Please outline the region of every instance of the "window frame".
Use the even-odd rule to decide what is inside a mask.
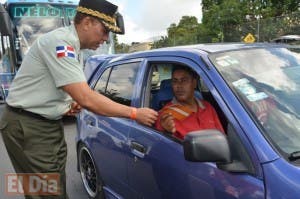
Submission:
[[[123,105],[133,106],[133,102],[136,97],[136,83],[137,79],[138,79],[142,64],[141,65],[142,61],[141,59],[132,59],[134,60],[124,61],[119,61],[115,62],[107,63],[100,64],[100,65],[97,72],[95,74],[90,82],[90,86],[93,90],[97,92],[95,89],[96,86],[100,79],[107,70],[109,70],[109,72],[108,76],[106,80],[105,90],[105,94],[102,95],[104,95],[115,102],[120,103],[120,102],[113,99],[108,95],[106,94],[109,83],[111,76],[112,73],[115,67],[118,67],[124,65],[128,65],[137,63],[138,65],[138,69],[136,74],[136,78],[133,85],[132,93],[130,101],[131,101],[130,105],[126,104]]]

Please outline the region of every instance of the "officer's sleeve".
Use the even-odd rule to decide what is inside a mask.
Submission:
[[[56,87],[60,87],[66,85],[74,83],[82,82],[86,82],[85,76],[83,72],[83,67],[80,63],[78,59],[78,53],[80,52],[75,52],[75,49],[71,45],[64,41],[59,41],[59,43],[53,42],[57,44],[49,44],[52,42],[47,42],[39,41],[38,46],[41,56],[48,68],[54,80]]]

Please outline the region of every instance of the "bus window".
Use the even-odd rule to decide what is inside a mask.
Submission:
[[[14,72],[12,66],[12,59],[10,47],[10,40],[9,36],[4,36],[0,34],[0,38],[1,36],[0,43],[0,98],[1,100],[5,100],[6,96],[7,96],[9,87],[12,81],[14,76]]]
[[[0,73],[12,73],[11,64],[11,56],[10,47],[9,36],[2,36],[1,34],[1,41],[0,46],[1,44],[1,50],[0,55],[1,53],[0,64]]]

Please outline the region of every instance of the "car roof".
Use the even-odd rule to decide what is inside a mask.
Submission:
[[[172,49],[176,50],[181,49],[183,50],[188,49],[192,49],[209,53],[215,53],[219,52],[237,50],[247,48],[254,48],[266,46],[266,44],[264,43],[254,43],[250,44],[244,43],[210,43],[206,44],[201,44],[184,46],[180,46],[168,48],[165,49]]]
[[[245,43],[210,43],[208,44],[201,44],[182,46],[169,47],[165,48],[155,49],[144,51],[142,51],[126,54],[113,59],[110,61],[116,61],[126,59],[140,58],[152,56],[171,55],[176,55],[193,54],[198,56],[201,55],[205,55],[213,53],[217,53],[221,52],[238,50],[245,49],[256,48],[260,48],[267,47],[265,48],[275,47],[286,46],[286,44],[266,43],[253,43],[249,44]]]
[[[258,48],[266,48],[275,47],[288,46],[287,44],[267,43],[253,43],[249,44],[245,43],[210,43],[208,44],[201,44],[182,46],[169,47],[136,52],[126,54],[106,55],[94,55],[87,59],[89,63],[85,69],[85,74],[88,79],[92,76],[96,68],[100,67],[100,63],[106,62],[108,64],[114,62],[131,59],[136,59],[149,57],[154,56],[185,56],[191,59],[199,60],[199,56],[207,56],[208,54],[215,53],[245,49]]]
[[[89,57],[86,61],[84,69],[84,74],[88,81],[94,73],[96,69],[101,65],[99,64],[105,63],[103,62],[108,61],[117,56],[119,55],[114,54],[111,54],[107,55],[93,55]]]

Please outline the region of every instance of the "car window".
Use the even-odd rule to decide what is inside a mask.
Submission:
[[[174,65],[174,63],[156,63],[151,65],[150,75],[152,76],[151,81],[151,108],[155,108],[153,109],[158,110],[164,105],[168,102],[170,101],[173,96],[171,84],[172,69]],[[208,91],[207,90],[204,84],[200,78],[197,87],[195,91],[196,95],[196,97],[201,98],[202,98],[201,94],[202,88],[204,91]]]
[[[99,79],[96,84],[94,90],[98,92],[98,93],[105,94],[105,90],[106,88],[107,82],[111,68],[109,68],[104,71]]]
[[[156,64],[152,65],[152,71],[151,88],[153,92],[154,92],[160,89],[160,85],[163,80],[170,79],[171,77],[172,64],[162,63],[160,64]]]
[[[154,63],[156,64],[151,64],[150,68],[151,84],[151,91],[150,89],[151,97],[150,104],[153,109],[157,111],[161,110],[164,106],[172,100],[174,96],[171,80],[172,73],[172,69],[175,65],[178,66],[182,65],[188,67],[187,65],[176,63]],[[198,76],[198,84],[194,91],[194,95],[196,99],[200,100],[204,100],[210,103],[216,110],[221,120],[221,122],[224,128],[224,130],[227,125],[227,120],[224,116],[223,112],[220,109],[218,105],[212,95],[207,88],[201,77]]]
[[[236,130],[230,122],[219,105],[215,98],[210,91],[207,85],[208,85],[200,75],[198,72],[199,78],[198,86],[195,90],[195,97],[203,102],[202,100],[206,101],[214,108],[228,140],[233,161],[243,166],[244,171],[254,174],[255,170],[247,151],[244,147],[240,139]],[[161,106],[163,106],[172,99],[174,93],[170,92],[172,88],[171,84],[167,85],[163,82],[170,80],[171,78],[173,63],[162,63],[160,64],[156,63],[154,64],[150,64],[150,80],[151,88],[150,92],[152,97],[151,100],[152,108],[159,110],[161,109]],[[176,142],[182,144],[182,140],[171,134],[157,129],[155,129],[163,135]],[[234,168],[241,169],[238,167],[232,166]],[[156,124],[154,128],[158,128]],[[175,64],[178,65],[178,63]]]
[[[137,73],[139,68],[140,63],[138,62],[134,62],[136,63],[131,63],[119,65],[113,67],[108,81],[106,89],[104,94],[111,99],[119,103],[126,105],[131,105],[131,101],[133,93],[134,85],[135,81],[137,77]],[[99,87],[101,87],[101,83],[99,81]],[[104,84],[106,83],[102,83],[102,85]]]

